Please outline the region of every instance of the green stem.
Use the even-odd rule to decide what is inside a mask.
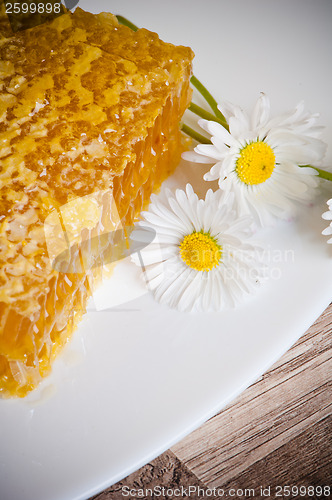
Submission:
[[[207,120],[219,123],[227,130],[229,130],[227,122],[225,118],[218,108],[217,102],[212,95],[202,83],[193,75],[191,78],[191,83],[200,93],[210,106],[214,113],[214,115],[197,105],[193,103],[190,104],[188,109],[197,115]],[[181,129],[185,134],[191,137],[198,142],[204,144],[211,144],[210,140],[185,124],[182,124]],[[332,173],[310,165],[300,165],[300,167],[309,167],[315,169],[317,172],[319,177],[326,180],[332,181]],[[116,15],[119,23],[128,27],[136,32],[139,28],[124,17],[120,15]]]
[[[211,94],[203,84],[193,75],[191,78],[191,82],[194,87],[198,90],[205,99],[210,106],[217,118],[218,118],[224,122],[227,123],[227,121],[223,115],[218,108],[218,106],[217,102]]]
[[[312,168],[318,172],[318,176],[323,179],[327,180],[332,181],[332,173],[325,170],[323,170],[317,167],[315,167],[311,165],[300,165],[300,167],[308,167]]]
[[[119,23],[128,27],[132,30],[136,32],[139,28],[124,17],[120,15],[116,15],[117,19]]]
[[[181,130],[187,135],[191,137],[198,142],[204,144],[211,144],[211,141],[207,138],[200,134],[190,127],[184,124],[181,125]]]
[[[211,121],[215,121],[220,124],[227,130],[229,130],[229,128],[227,122],[216,117],[211,113],[199,106],[194,103],[191,103],[188,108],[188,110],[205,119]]]

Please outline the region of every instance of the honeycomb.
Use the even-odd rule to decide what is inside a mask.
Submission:
[[[131,225],[151,195],[174,170],[183,150],[179,122],[190,101],[191,93],[189,83],[193,54],[190,48],[163,43],[156,34],[143,29],[133,33],[129,28],[119,25],[114,15],[103,13],[95,15],[77,9],[40,26],[10,35],[6,23],[0,23],[0,51],[0,397],[25,397],[50,371],[53,361],[72,333],[85,311],[87,300],[102,277],[102,260],[112,249],[111,231]],[[57,259],[63,245],[63,233],[71,244],[65,267]]]

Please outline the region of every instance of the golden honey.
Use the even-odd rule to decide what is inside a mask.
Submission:
[[[182,149],[179,122],[192,97],[189,83],[193,53],[189,48],[163,43],[156,34],[143,29],[134,32],[119,24],[113,15],[104,13],[95,15],[76,9],[40,26],[10,35],[8,25],[1,19],[0,50],[0,396],[25,396],[47,374],[56,355],[69,338],[85,310],[86,302],[91,293],[91,279],[99,280],[99,268],[58,271],[51,258],[47,227],[56,245],[61,242],[59,227],[77,222],[80,241],[84,232],[86,240],[103,230],[131,224],[151,195],[174,170],[179,161]],[[76,200],[89,200],[100,197],[98,223],[91,225],[91,210],[70,210],[71,221],[66,225],[64,206],[69,207]],[[110,195],[116,207],[119,220],[111,223]],[[77,246],[76,261],[82,261],[84,251]],[[99,237],[98,252],[106,250]]]

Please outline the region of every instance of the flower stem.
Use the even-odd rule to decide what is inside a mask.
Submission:
[[[325,170],[323,170],[317,167],[315,167],[311,165],[300,165],[300,167],[308,167],[312,168],[318,172],[318,177],[319,177],[326,180],[332,181],[332,172],[329,172]]]
[[[210,106],[214,114],[214,115],[203,108],[193,103],[190,104],[188,109],[197,115],[207,120],[214,121],[221,124],[226,130],[230,130],[225,118],[218,108],[217,102],[212,95],[202,83],[192,74],[191,81],[192,85],[196,88]],[[181,124],[181,129],[185,134],[191,137],[198,142],[204,144],[211,144],[210,140],[185,124]],[[317,171],[319,177],[326,180],[332,181],[332,173],[311,165],[300,165],[300,167],[310,167]],[[120,15],[116,15],[117,19],[119,23],[128,27],[133,31],[137,31],[139,28],[127,19]]]
[[[181,125],[181,130],[187,135],[191,137],[198,142],[204,144],[211,144],[211,141],[207,138],[200,134],[190,127],[184,124]]]
[[[218,118],[211,113],[207,111],[203,108],[194,103],[191,103],[188,108],[188,110],[205,119],[211,121],[215,121],[220,124],[225,128],[228,130],[230,130],[226,121],[219,118]]]
[[[139,28],[127,19],[124,17],[120,15],[116,15],[116,17],[119,23],[128,27],[132,30],[136,32]]]
[[[210,106],[214,113],[216,117],[223,121],[224,123],[228,123],[227,122],[225,118],[218,108],[217,102],[211,94],[207,89],[195,76],[196,75],[192,75],[191,80],[192,85],[198,90]]]

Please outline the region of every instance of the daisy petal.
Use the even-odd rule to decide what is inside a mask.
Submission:
[[[297,214],[299,203],[309,203],[318,184],[317,179],[317,170],[303,165],[319,165],[326,151],[326,146],[320,138],[321,129],[316,125],[317,115],[305,111],[303,102],[299,103],[295,109],[276,118],[270,119],[270,103],[268,97],[262,93],[255,106],[250,121],[240,107],[224,103],[220,108],[229,121],[230,134],[219,124],[213,121],[199,120],[200,125],[212,136],[213,146],[197,146],[197,150],[202,154],[214,156],[217,161],[204,176],[204,180],[211,181],[217,180],[221,191],[234,193],[239,216],[250,213],[258,226],[271,225],[276,218],[288,218]]]
[[[195,147],[195,152],[201,155],[218,160],[220,160],[224,158],[224,154],[220,153],[220,151],[213,145],[201,144]]]
[[[144,220],[137,223],[138,233],[144,225],[157,234],[152,243],[140,250],[140,255],[131,257],[136,264],[144,266],[144,277],[157,301],[181,311],[199,311],[220,310],[225,307],[234,306],[252,289],[250,276],[257,276],[259,271],[255,269],[256,263],[253,257],[256,248],[246,241],[252,233],[250,229],[250,217],[239,218],[234,207],[235,197],[233,193],[208,190],[204,199],[198,199],[191,185],[187,183],[185,191],[177,189],[175,193],[166,190],[159,195],[166,200],[163,204],[158,197],[154,197],[148,211],[142,214]],[[241,263],[247,274],[243,276],[236,273],[236,266]]]
[[[252,128],[255,130],[264,127],[267,123],[269,118],[270,112],[270,101],[268,97],[262,92],[255,106],[252,117]]]
[[[228,146],[235,145],[237,144],[237,142],[229,132],[220,124],[214,121],[211,121],[203,120],[202,119],[198,121],[198,124],[207,131],[210,135],[218,137],[218,139]]]
[[[202,156],[201,154],[197,153],[194,151],[187,151],[183,153],[182,154],[182,158],[185,160],[190,161],[196,163],[214,163],[215,161],[215,159]]]

